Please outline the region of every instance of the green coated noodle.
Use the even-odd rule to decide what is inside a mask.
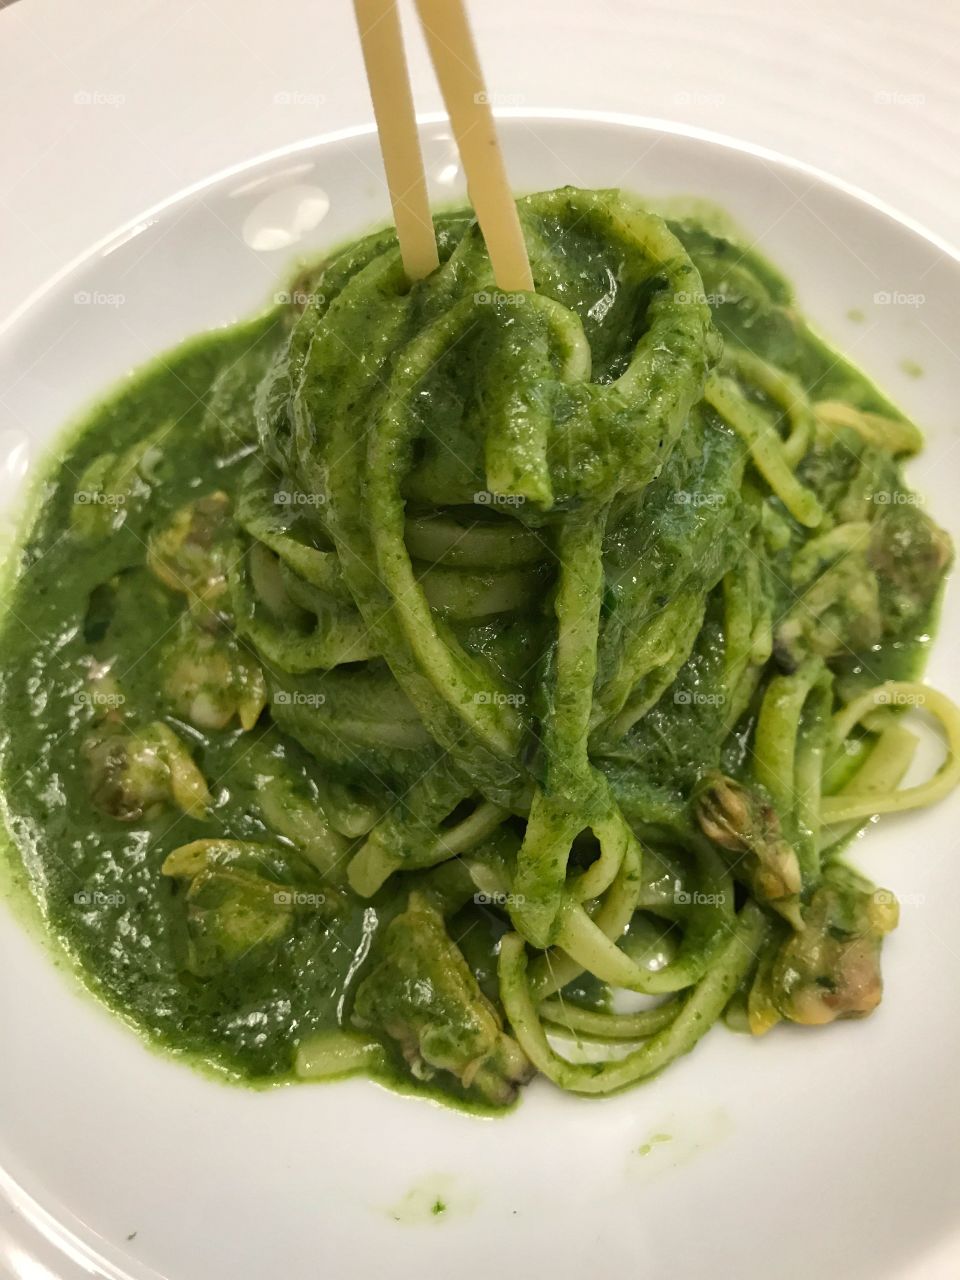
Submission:
[[[785,412],[791,431],[783,444],[783,457],[793,469],[804,456],[812,443],[815,426],[814,412],[808,397],[796,378],[743,348],[729,345],[724,352],[724,365],[731,367],[739,377],[758,388]]]
[[[442,759],[410,787],[376,824],[348,866],[348,878],[352,887],[361,897],[369,897],[378,890],[392,873],[402,868],[413,870],[443,862],[482,839],[500,824],[504,813],[498,807],[485,802],[468,818],[443,834],[441,825],[471,793],[456,770]]]
[[[872,746],[859,753],[855,759],[856,771],[838,787],[830,792],[831,797],[839,798],[854,796],[862,798],[868,795],[887,795],[896,791],[910,767],[919,743],[918,737],[896,721],[882,730]],[[861,825],[862,820],[855,819],[826,829],[821,840],[824,851],[841,842]],[[821,815],[822,819],[823,803],[821,799]]]
[[[586,870],[570,878],[568,882],[569,892],[575,901],[584,902],[601,896],[612,884],[629,852],[634,839],[633,834],[620,813],[616,811],[606,818],[594,823],[594,831],[600,843],[600,855]]]
[[[848,554],[866,546],[871,535],[871,524],[866,521],[852,521],[837,525],[832,529],[811,539],[797,551],[792,563],[790,573],[791,584],[797,588],[805,587],[830,564]]]
[[[617,875],[592,919],[597,928],[610,940],[622,936],[639,905],[643,887],[639,873],[640,857],[636,855],[622,859]],[[557,992],[584,972],[584,966],[560,948],[554,946],[535,959],[531,976],[531,985],[539,1000]]]
[[[334,609],[325,616],[311,616],[300,609],[290,598],[278,573],[275,586],[267,587],[262,575],[256,591],[245,561],[241,557],[231,570],[230,584],[237,629],[253,646],[269,668],[296,675],[371,658],[377,654],[363,620],[353,609]],[[290,622],[301,617],[309,621],[309,632],[303,634],[292,628]],[[266,615],[261,611],[260,604],[266,607]]]
[[[782,815],[790,815],[794,812],[796,793],[795,775],[798,732],[804,704],[824,670],[822,660],[814,658],[807,661],[794,674],[777,676],[770,680],[763,698],[755,734],[753,769],[756,779],[767,789]]]
[[[391,384],[388,398],[367,446],[368,507],[380,514],[370,534],[378,578],[392,598],[392,624],[399,628],[418,668],[447,707],[495,756],[512,763],[515,758],[522,729],[521,720],[505,697],[510,690],[492,689],[505,695],[502,700],[491,697],[492,673],[482,671],[452,639],[445,640],[438,631],[422,589],[418,584],[403,539],[403,508],[395,477],[412,427],[407,407],[415,385],[425,368],[433,364],[471,321],[476,304],[469,300],[453,309],[412,344],[407,362]]]
[[[819,830],[822,817],[820,794],[824,762],[830,731],[829,715],[832,704],[832,679],[819,658],[808,659],[793,675],[776,676],[769,682],[762,701],[756,727],[752,767],[755,778],[769,793],[781,817],[787,822],[805,887],[812,887],[819,879]]]
[[[606,788],[601,786],[590,764],[587,747],[595,677],[598,628],[603,585],[602,543],[606,508],[564,517],[558,536],[560,579],[555,607],[558,635],[551,707],[543,727],[546,778],[545,787],[536,791],[518,859],[514,886],[518,904],[512,913],[514,925],[533,943],[544,947],[551,939],[561,907],[571,842],[584,825],[591,825],[591,814],[598,803],[608,810],[615,803]],[[610,843],[608,823],[599,832],[602,846]]]
[[[616,944],[640,906],[644,889],[641,872],[641,850],[635,841],[628,842],[621,867],[603,901],[592,917],[572,896],[564,903],[556,947],[534,960],[531,970],[531,988],[539,998],[547,998],[585,971],[622,986],[648,994],[665,994],[679,991],[695,983],[707,969],[729,930],[733,915],[734,897],[731,879],[716,854],[698,844],[697,851],[700,872],[694,889],[677,891],[674,896],[674,915],[685,920],[683,939],[677,956],[662,968],[651,972],[635,964]]]
[[[544,588],[543,574],[536,568],[507,569],[497,573],[430,567],[418,569],[414,569],[431,609],[441,616],[449,619],[466,620],[519,611],[527,607],[532,596]]]
[[[726,934],[733,911],[733,888],[728,878],[722,878],[712,892],[697,891],[678,956],[661,969],[651,971],[632,960],[587,913],[580,904],[568,900],[562,914],[557,946],[585,970],[611,985],[648,994],[659,994],[681,990],[695,983],[710,966],[718,945]],[[624,862],[629,875],[632,863]],[[639,880],[639,868],[632,872]]]
[[[619,714],[602,728],[599,738],[604,743],[619,742],[673,683],[688,657],[702,625],[706,606],[706,598],[695,600],[691,593],[682,592],[666,606],[649,627],[642,629],[631,643],[617,682],[611,682],[610,694],[631,686],[635,690],[627,698]]]
[[[771,610],[763,582],[762,558],[750,545],[734,569],[722,579],[722,594],[724,614],[724,686],[727,701],[725,722],[728,729],[732,729],[749,703],[762,677],[763,670],[771,655],[773,643]]]
[[[583,1008],[561,998],[552,998],[542,1001],[539,1007],[539,1016],[549,1030],[603,1042],[645,1039],[668,1025],[677,1015],[682,1005],[679,997],[668,997],[652,1008],[632,1013],[606,1013]]]
[[[761,410],[749,401],[731,378],[715,374],[707,383],[705,398],[727,423],[743,438],[755,466],[790,513],[799,523],[809,528],[816,528],[823,521],[823,510],[815,494],[799,482],[795,476],[784,446],[775,428],[764,416]]]
[[[855,431],[869,443],[896,455],[917,453],[922,448],[923,438],[918,429],[907,420],[889,418],[883,415],[865,411],[840,401],[819,401],[813,407],[817,423],[832,431],[838,428],[849,428]]]
[[[385,1055],[383,1047],[377,1040],[362,1036],[352,1031],[336,1030],[317,1033],[304,1039],[297,1048],[294,1061],[294,1072],[302,1080],[327,1080],[341,1077],[385,1065]]]
[[[795,761],[795,801],[793,815],[796,838],[794,846],[803,877],[809,884],[818,881],[820,874],[819,854],[821,819],[821,793],[824,764],[831,736],[831,713],[833,705],[833,681],[826,675],[816,681],[804,705],[798,728]]]
[[[932,778],[921,784],[880,794],[868,790],[859,795],[856,790],[825,797],[821,804],[821,818],[825,825],[863,819],[879,814],[904,811],[933,804],[944,798],[960,783],[960,711],[952,701],[939,692],[920,683],[907,681],[888,681],[856,698],[836,714],[833,727],[835,742],[842,742],[850,733],[874,708],[891,706],[914,707],[926,711],[938,721],[946,739],[947,757]]]
[[[535,530],[527,528],[508,516],[502,516],[494,522],[462,523],[451,516],[437,515],[408,516],[405,525],[405,538],[408,551],[413,558],[451,568],[492,569],[499,571],[532,566],[552,557],[552,551],[546,538]]]
[[[549,462],[551,415],[549,402],[531,406],[527,389],[530,383],[551,373],[564,382],[582,382],[589,378],[591,358],[589,345],[578,320],[565,306],[542,294],[521,294],[521,301],[512,303],[543,312],[545,322],[530,342],[505,348],[496,371],[497,380],[507,377],[516,385],[518,401],[491,423],[484,440],[486,480],[492,492],[537,503],[545,508],[552,506],[554,497]],[[495,292],[490,299],[495,303],[498,296]]]
[[[609,1094],[656,1074],[677,1057],[691,1050],[718,1018],[748,970],[754,964],[769,927],[765,916],[756,905],[748,903],[738,917],[733,931],[711,968],[700,980],[675,1018],[666,1026],[648,1038],[641,1047],[621,1059],[583,1064],[568,1062],[550,1047],[526,975],[527,963],[524,942],[517,934],[507,934],[501,942],[499,967],[501,1000],[517,1040],[536,1068],[561,1088],[584,1094]]]

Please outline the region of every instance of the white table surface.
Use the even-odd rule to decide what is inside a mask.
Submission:
[[[0,282],[0,317],[6,316],[66,262],[149,206],[220,169],[297,140],[362,123],[371,117],[348,0],[19,0],[0,10],[0,239],[5,250]],[[580,0],[474,0],[474,20],[492,94],[503,105],[600,109],[663,118],[747,140],[822,168],[874,194],[955,244],[960,241],[960,8],[950,0]],[[419,110],[437,110],[440,99],[413,21],[407,23]]]

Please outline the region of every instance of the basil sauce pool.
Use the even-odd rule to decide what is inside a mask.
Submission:
[[[322,1032],[351,1026],[357,988],[370,973],[384,929],[404,910],[411,882],[449,893],[448,931],[486,997],[496,1000],[496,949],[505,924],[456,881],[457,867],[412,873],[401,887],[396,876],[368,898],[357,895],[340,874],[312,878],[297,849],[298,806],[324,812],[326,768],[253,697],[253,726],[184,714],[185,701],[169,694],[185,612],[203,608],[164,581],[147,561],[150,544],[188,505],[216,493],[235,506],[241,482],[259,448],[250,422],[258,387],[298,321],[295,305],[185,343],[127,380],[72,433],[33,501],[22,542],[15,552],[0,645],[0,775],[15,852],[48,925],[94,992],[161,1046],[236,1080],[254,1084],[289,1079],[297,1046]],[[719,332],[789,372],[820,400],[841,400],[880,414],[893,412],[879,391],[788,315],[789,290],[768,264],[690,220],[670,224],[700,270]],[[185,904],[189,880],[161,871],[166,858],[185,845],[213,839],[268,846],[276,856],[265,884],[294,903],[275,939],[208,954],[192,934]],[[118,810],[96,785],[105,760],[99,725],[166,726],[190,756],[210,792],[206,810],[151,793],[141,812]],[[670,796],[683,786],[677,760],[710,758],[737,769],[736,751],[714,722],[667,691],[656,705],[657,735],[670,737],[670,753],[647,752],[652,784]],[[361,1058],[369,1074],[397,1088],[431,1091],[458,1105],[490,1105],[450,1072],[417,1079],[389,1034],[376,1027],[360,1036],[381,1047]],[[544,623],[535,610],[515,620],[454,622],[465,644],[511,671],[527,665]],[[932,602],[923,617],[869,654],[871,676],[904,678],[919,668],[930,629]],[[587,312],[603,276],[603,249],[585,237],[571,239],[565,267],[585,297],[575,303]],[[674,687],[711,687],[724,639],[708,612],[698,647],[680,671]],[[644,321],[626,311],[603,330],[608,380],[620,374]],[[256,658],[240,641],[200,636],[203,652],[222,642],[241,718]],[[333,779],[361,809],[373,775],[361,753],[340,764]],[[824,495],[849,458],[826,452],[807,467],[817,493]],[[586,977],[567,988],[566,997],[586,1008],[607,1008],[607,988]],[[451,408],[439,387],[419,411],[443,433]],[[526,592],[550,591],[549,569],[522,568]],[[256,893],[240,863],[239,881],[217,892]],[[863,666],[852,660],[839,677],[856,690]],[[466,221],[453,214],[442,233],[454,244]],[[359,339],[368,320],[362,310],[344,318]],[[206,915],[220,900],[195,905],[203,946]],[[302,277],[308,290],[323,276],[318,270]],[[302,512],[286,511],[291,528]],[[477,377],[467,359],[463,377]]]

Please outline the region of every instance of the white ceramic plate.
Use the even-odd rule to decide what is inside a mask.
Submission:
[[[538,1082],[508,1118],[484,1121],[361,1082],[251,1092],[219,1085],[146,1049],[137,1037],[78,990],[35,937],[5,913],[0,917],[0,1151],[4,1196],[0,1225],[7,1272],[23,1280],[96,1275],[173,1280],[460,1277],[620,1275],[884,1278],[957,1274],[960,1269],[958,1115],[955,1078],[960,1046],[955,803],[871,830],[857,852],[874,879],[901,895],[903,924],[885,948],[886,1000],[870,1021],[814,1031],[780,1029],[760,1043],[717,1030],[663,1077],[615,1100],[576,1100]],[[15,511],[27,474],[77,410],[135,365],[191,333],[244,316],[278,289],[290,262],[357,233],[387,214],[376,140],[365,130],[273,155],[174,198],[67,268],[0,336],[2,502]],[[695,194],[720,202],[798,286],[800,305],[834,343],[866,368],[927,429],[928,451],[911,472],[936,517],[960,540],[957,325],[960,265],[947,249],[863,197],[778,158],[627,123],[514,114],[502,124],[508,163],[518,187],[623,185],[655,197]],[[952,696],[960,695],[960,602],[949,591],[929,678]],[[442,121],[422,130],[435,198],[447,202],[463,193],[455,148]],[[438,1194],[448,1211],[429,1214]]]

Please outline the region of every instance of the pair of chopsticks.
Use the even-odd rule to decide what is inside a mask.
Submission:
[[[519,219],[508,181],[484,80],[463,0],[414,0],[467,178],[469,194],[487,247],[497,287],[505,291],[532,291],[534,286]],[[396,0],[353,0],[404,270],[411,281],[422,279],[439,266],[439,259]]]

